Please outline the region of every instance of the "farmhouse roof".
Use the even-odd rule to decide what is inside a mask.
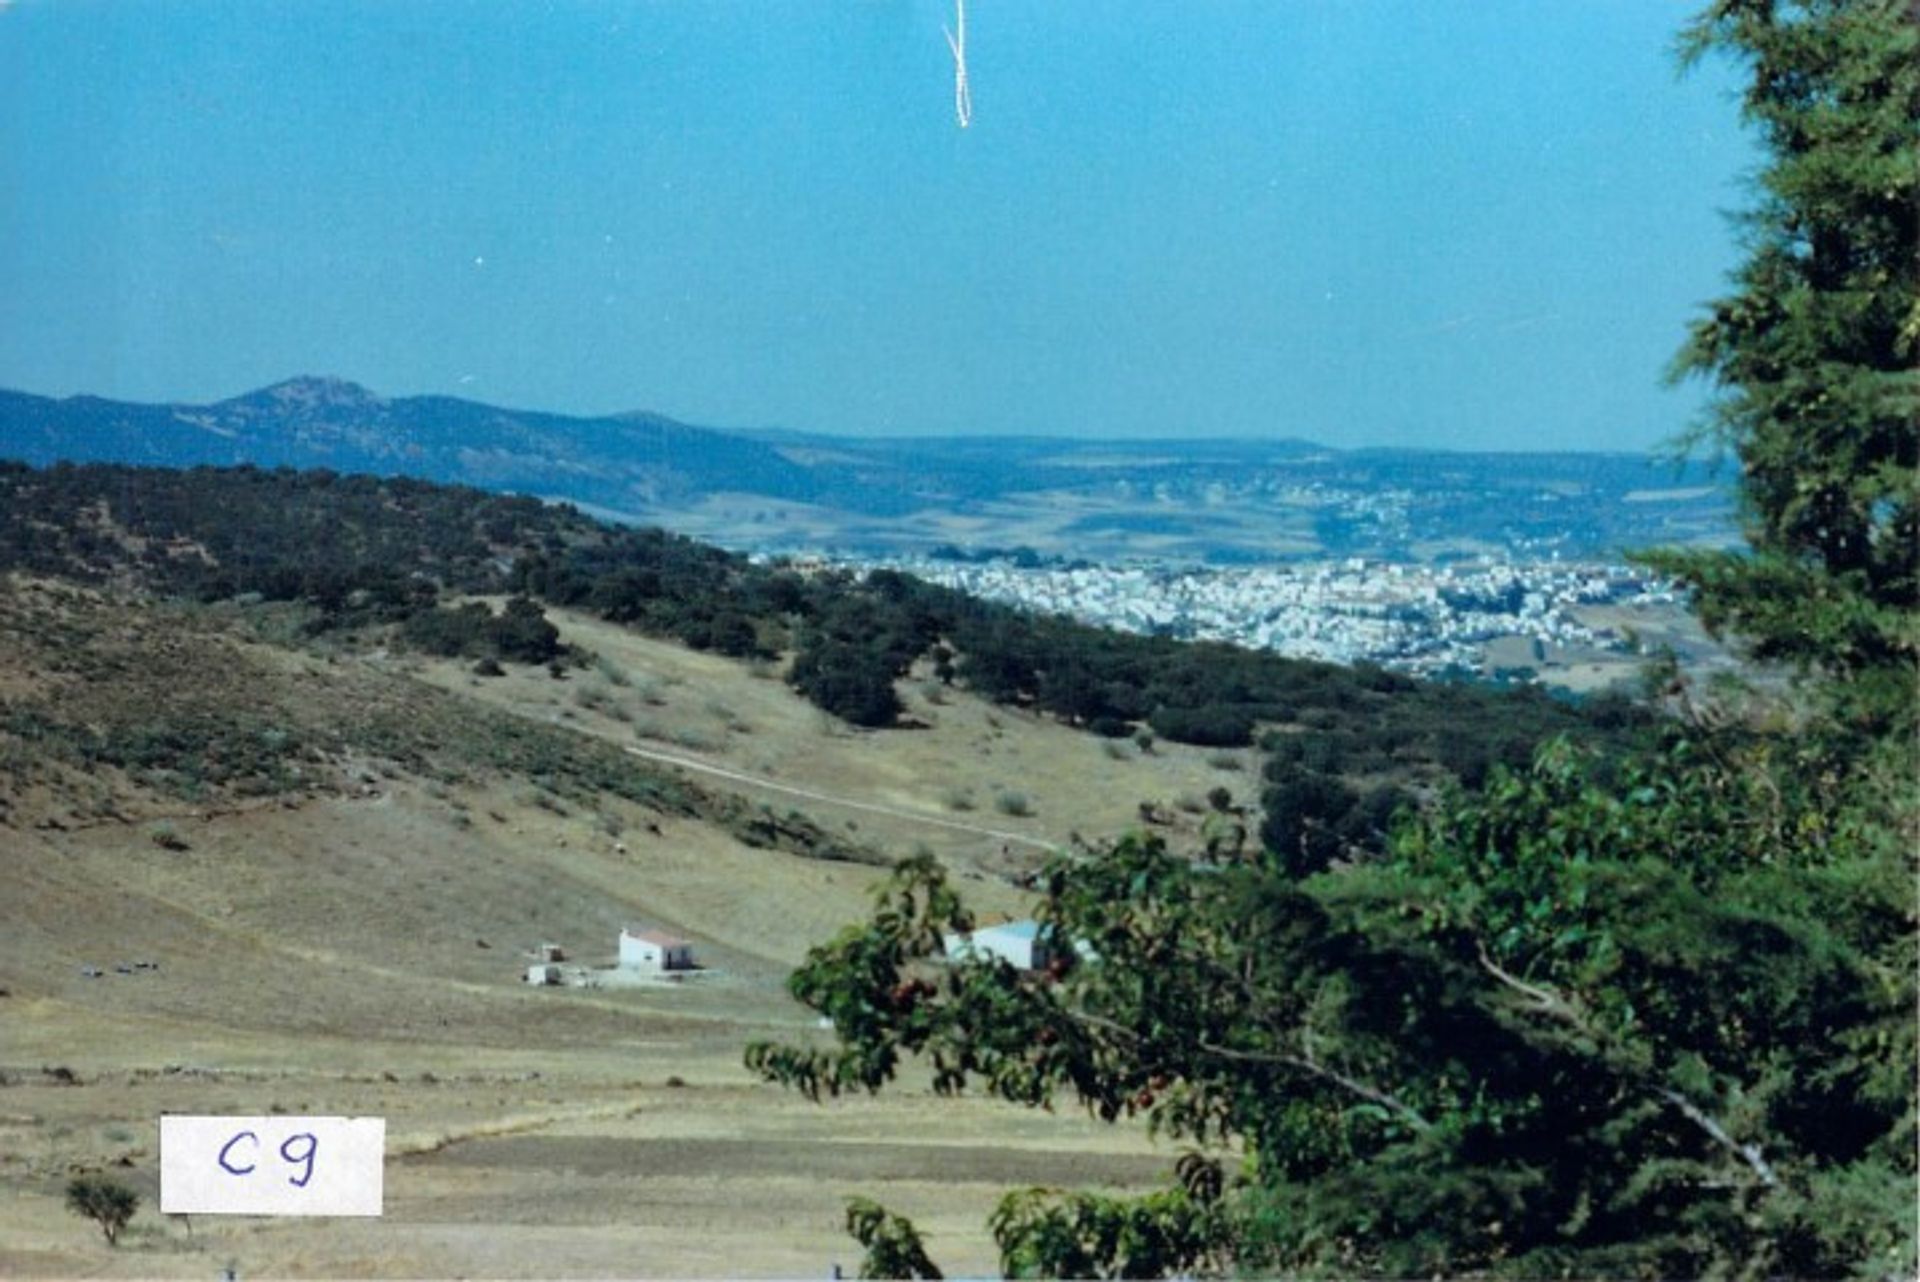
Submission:
[[[972,938],[991,937],[1008,939],[1031,940],[1038,938],[1041,928],[1037,921],[1030,919],[1003,922],[996,925],[976,929],[972,934]]]
[[[629,927],[623,932],[629,937],[663,948],[681,948],[690,946],[690,941],[658,931],[636,929]]]

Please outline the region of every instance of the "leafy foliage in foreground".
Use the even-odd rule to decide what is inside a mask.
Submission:
[[[794,994],[834,1022],[836,1048],[756,1044],[748,1062],[765,1076],[815,1095],[882,1088],[916,1057],[943,1093],[978,1088],[1027,1107],[1078,1101],[1101,1119],[1143,1114],[1156,1132],[1195,1144],[1173,1187],[1135,1199],[1028,1189],[1008,1195],[991,1222],[1009,1276],[1139,1276],[1231,1268],[1313,1275],[1879,1276],[1912,1268],[1912,887],[1902,852],[1873,817],[1888,803],[1887,761],[1769,762],[1774,745],[1682,736],[1598,783],[1588,756],[1563,743],[1401,829],[1380,861],[1299,880],[1270,856],[1208,872],[1135,835],[1094,858],[1059,857],[1047,868],[1039,917],[1053,937],[1079,942],[1081,963],[1028,974],[996,961],[940,965],[941,934],[971,925],[966,908],[931,860],[902,864],[872,920],[814,951],[792,980]],[[1845,769],[1837,798],[1811,782]]]

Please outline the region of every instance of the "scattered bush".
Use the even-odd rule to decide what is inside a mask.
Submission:
[[[66,1204],[69,1210],[98,1224],[109,1246],[113,1246],[138,1208],[140,1198],[134,1191],[104,1175],[80,1175],[71,1180],[66,1187]]]
[[[1015,790],[1001,790],[996,793],[994,799],[994,807],[1001,813],[1009,816],[1022,817],[1031,815],[1032,809],[1029,798],[1022,792]]]
[[[474,601],[454,609],[433,608],[418,610],[407,617],[400,630],[403,639],[427,653],[451,657],[487,658],[532,664],[556,660],[563,652],[556,628],[547,620],[539,604],[522,595],[510,599],[497,617],[486,604]]]
[[[1164,738],[1178,742],[1208,747],[1244,747],[1253,744],[1253,716],[1242,707],[1224,704],[1209,704],[1194,707],[1163,705],[1154,710],[1150,719],[1154,731]]]

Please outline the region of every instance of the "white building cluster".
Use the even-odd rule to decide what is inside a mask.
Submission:
[[[1343,662],[1368,660],[1412,671],[1435,671],[1453,664],[1477,666],[1480,645],[1497,637],[1522,636],[1546,645],[1624,648],[1625,642],[1610,629],[1591,628],[1574,617],[1569,607],[1604,603],[1647,604],[1674,601],[1673,589],[1625,566],[1549,561],[1519,564],[1493,559],[1443,565],[1396,564],[1360,559],[1265,567],[1193,568],[1094,566],[1021,568],[1005,561],[959,562],[915,557],[878,563],[972,595],[1120,629],[1195,639],[1222,640],[1293,656]]]

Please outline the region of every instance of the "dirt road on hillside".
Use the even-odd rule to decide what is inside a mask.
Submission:
[[[901,820],[987,837],[1007,843],[1016,843],[1041,850],[1051,850],[1058,844],[1021,833],[999,830],[833,795],[778,782],[677,754],[623,745],[623,751],[644,759],[700,772],[724,779],[801,798]]]

